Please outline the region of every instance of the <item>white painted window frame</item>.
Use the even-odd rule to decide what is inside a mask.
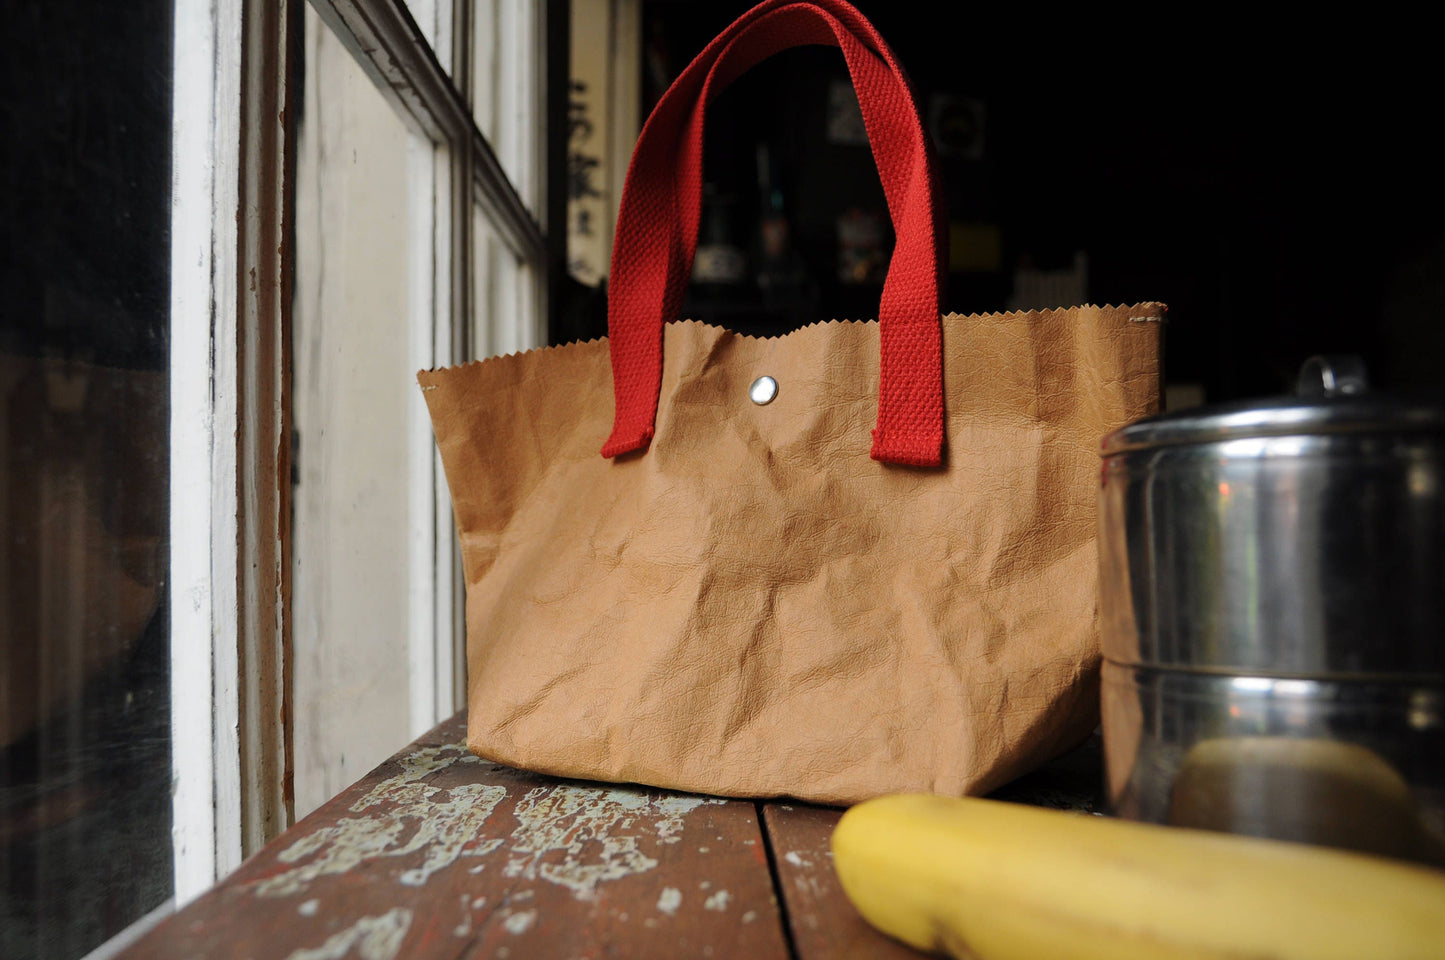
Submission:
[[[175,11],[173,145],[170,378],[170,570],[174,878],[177,903],[191,899],[241,862],[237,601],[236,591],[239,551],[235,549],[238,497],[235,444],[216,441],[235,434],[238,424],[235,394],[239,367],[235,353],[237,322],[236,269],[239,263],[239,236],[232,225],[239,207],[240,101],[242,0],[177,0]]]
[[[284,51],[298,25],[300,0],[176,0],[174,40],[171,351],[171,642],[175,903],[183,907],[290,823],[288,699],[289,617],[289,211],[287,197],[291,65]],[[477,207],[530,282],[507,317],[491,317],[487,340],[529,349],[545,341],[550,247],[535,214],[546,202],[539,173],[525,204],[470,112],[471,2],[411,0],[428,29],[420,28],[403,0],[310,0],[417,136],[409,169],[415,195],[435,198],[413,209],[409,224],[413,267],[436,280],[411,292],[411,359],[419,368],[450,364],[472,356],[475,285],[472,254],[473,208]],[[426,729],[458,709],[464,698],[460,569],[444,480],[419,392],[408,413],[413,430],[410,562],[416,572],[409,614],[413,734]],[[522,20],[527,48],[536,52],[544,0],[507,0],[537,12]],[[520,55],[511,61],[539,76],[546,63]],[[543,136],[533,114],[532,140]]]

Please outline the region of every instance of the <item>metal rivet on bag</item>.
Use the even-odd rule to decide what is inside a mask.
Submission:
[[[753,381],[749,389],[749,395],[754,404],[765,405],[771,402],[776,396],[778,388],[776,380],[769,376],[762,376]]]

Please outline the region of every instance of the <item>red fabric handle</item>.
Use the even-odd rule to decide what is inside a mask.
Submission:
[[[678,317],[696,247],[702,188],[703,126],[708,102],[749,67],[782,50],[801,45],[834,45],[842,49],[857,95],[897,236],[880,304],[880,398],[871,456],[881,461],[921,466],[941,465],[943,441],[942,343],[939,310],[945,255],[942,201],[917,106],[904,74],[885,42],[868,21],[845,0],[766,0],[735,21],[697,57],[670,87],[643,127],[625,183],[614,244],[609,293],[609,337],[616,403],[614,428],[601,453],[609,457],[646,447],[653,434],[661,381],[663,323]]]

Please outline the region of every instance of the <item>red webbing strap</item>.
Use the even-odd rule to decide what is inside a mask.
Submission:
[[[902,71],[885,42],[857,10],[843,0],[767,0],[739,18],[693,61],[659,102],[639,137],[625,185],[614,246],[609,295],[609,332],[616,404],[614,431],[601,452],[608,457],[645,447],[652,436],[661,381],[662,324],[677,317],[686,288],[695,249],[701,202],[703,128],[707,103],[741,73],[782,49],[809,44],[836,45],[843,51],[857,93],[897,237],[880,305],[880,398],[871,456],[888,462],[925,466],[941,464],[943,439],[942,352],[939,306],[943,256],[942,205],[917,107]]]

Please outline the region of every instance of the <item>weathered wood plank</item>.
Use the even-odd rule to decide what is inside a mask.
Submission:
[[[778,888],[782,896],[798,960],[913,960],[924,955],[880,933],[866,923],[849,902],[833,869],[829,838],[844,810],[810,805],[769,803],[764,806],[764,821],[774,853]]]
[[[441,725],[262,850],[226,881],[154,930],[125,955],[135,957],[244,957],[310,960],[355,956],[377,958],[569,958],[626,956],[786,958],[787,947],[754,805],[647,789],[566,781],[537,776],[481,761],[463,747],[464,721],[460,716]]]
[[[764,823],[774,852],[778,888],[784,902],[798,960],[849,960],[865,958],[916,958],[923,955],[875,931],[860,917],[843,892],[833,868],[829,839],[844,810],[805,805],[769,803],[764,806]],[[1102,806],[1102,750],[1097,734],[1075,750],[993,793],[993,799],[1086,812],[1097,812]]]

